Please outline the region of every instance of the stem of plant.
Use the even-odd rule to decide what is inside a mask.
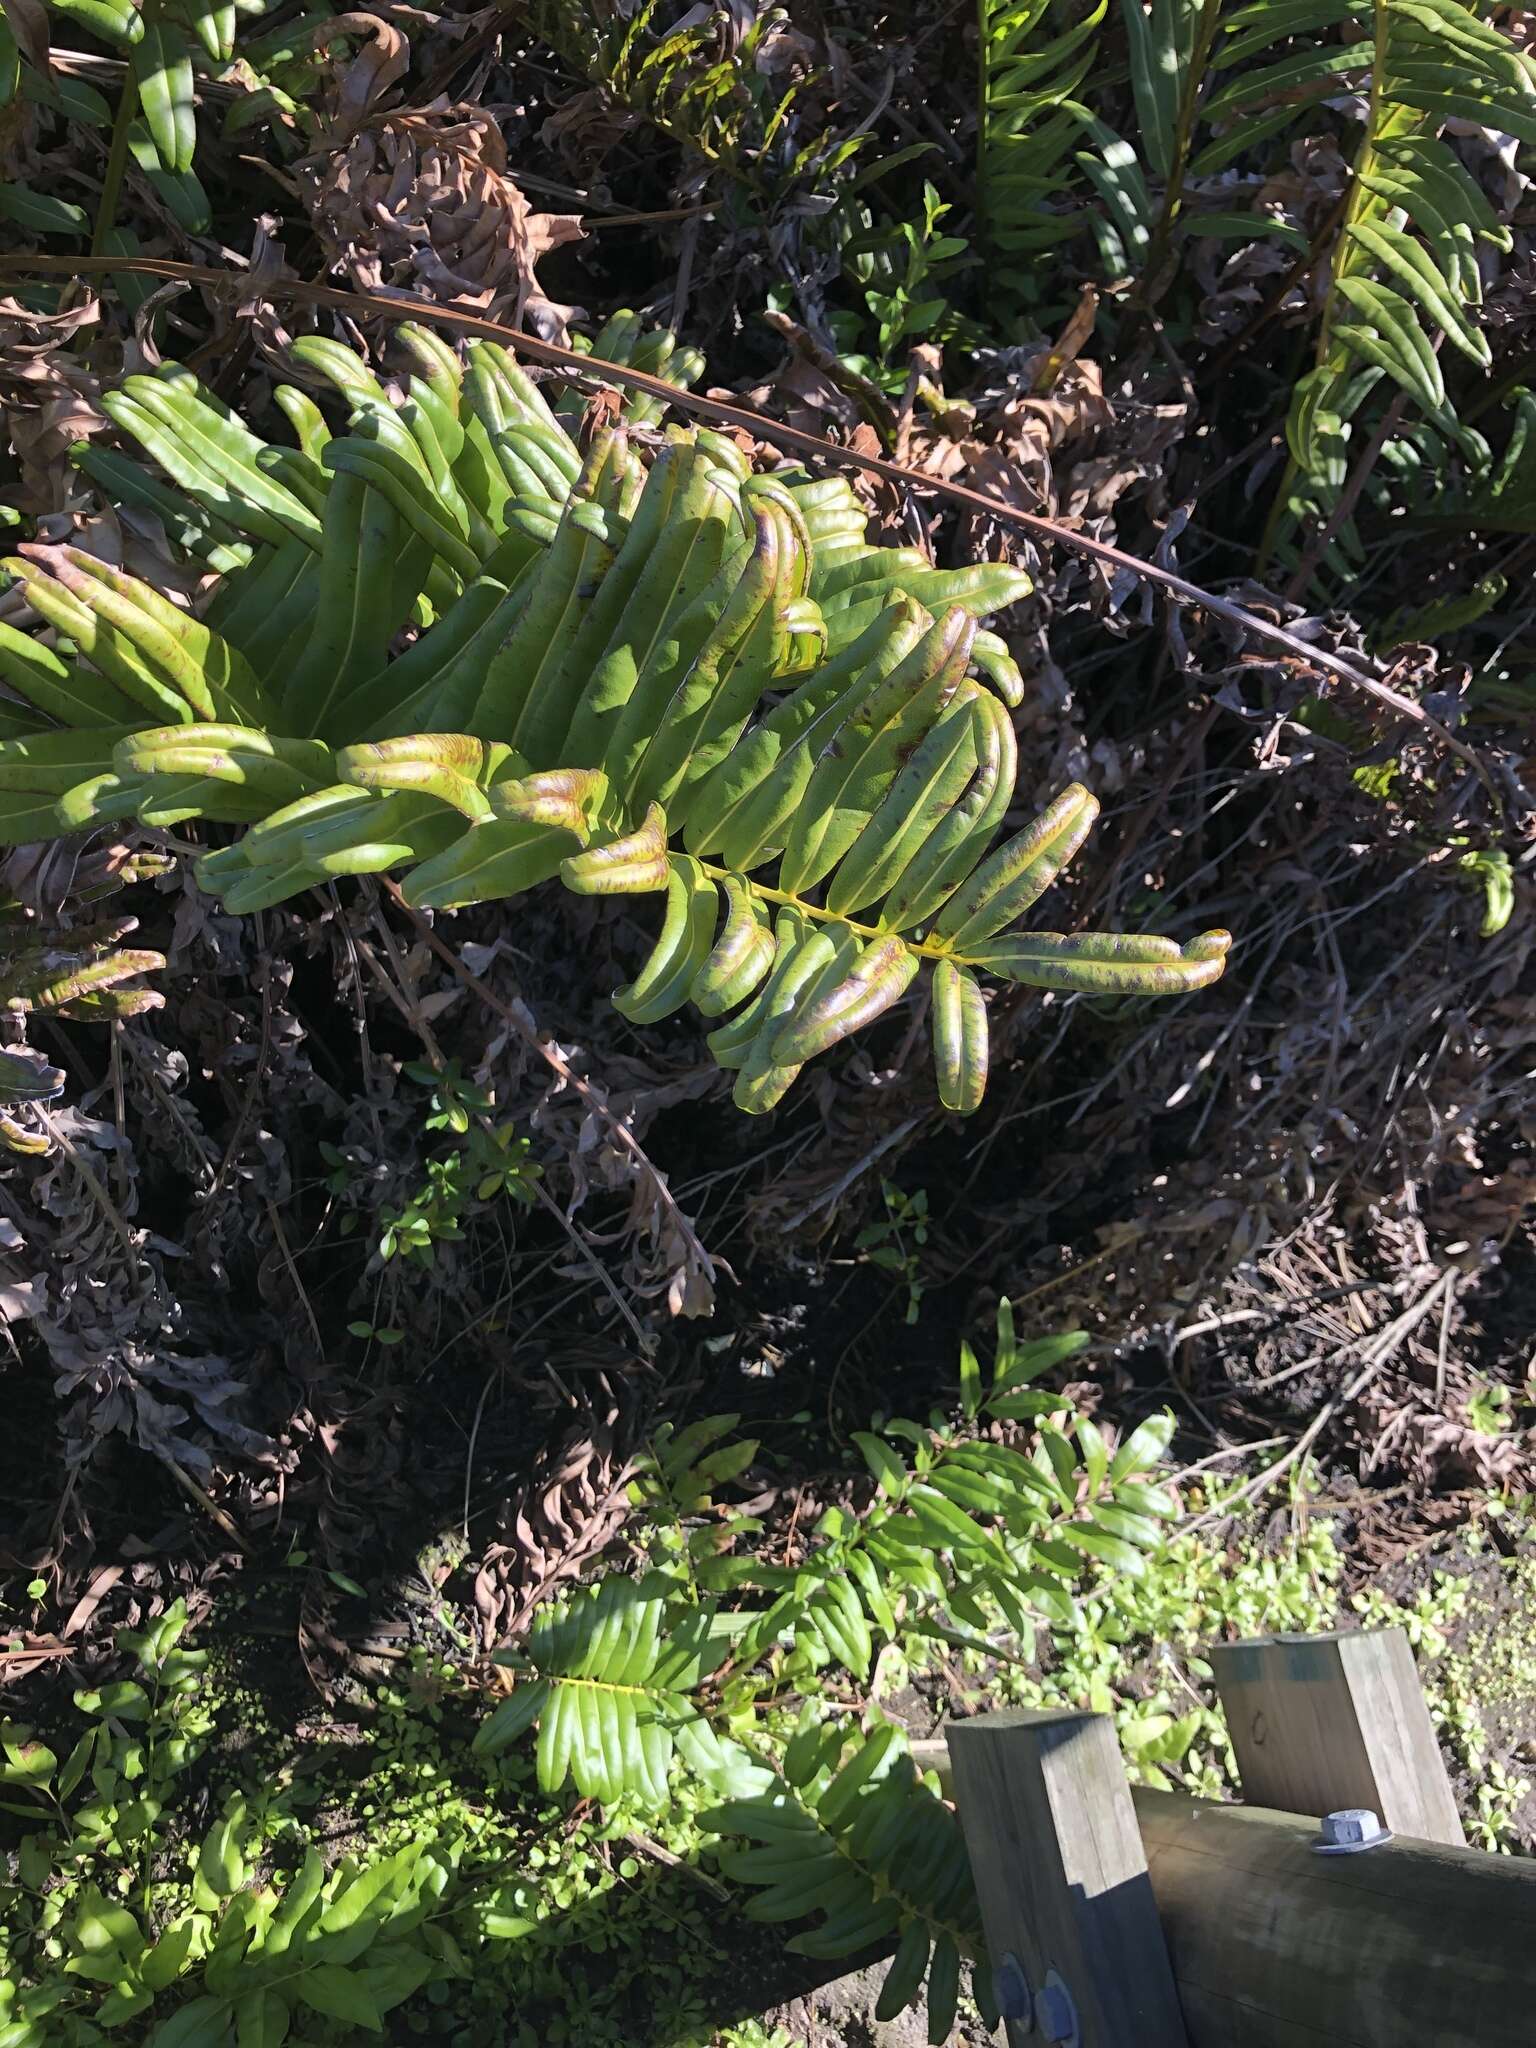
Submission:
[[[131,58],[124,70],[119,100],[91,242],[91,255],[111,254],[106,245],[113,229],[129,152],[130,131],[139,109],[139,94],[136,74]]]
[[[1350,518],[1387,440],[1396,428],[1406,407],[1408,394],[1400,388],[1382,414],[1327,520],[1314,534],[1284,595],[1288,602],[1304,605],[1307,586],[1334,537]]]
[[[1196,36],[1182,83],[1166,189],[1160,213],[1152,234],[1141,281],[1141,292],[1146,308],[1154,306],[1161,295],[1158,279],[1166,263],[1168,248],[1183,199],[1183,182],[1194,132],[1195,119],[1204,90],[1205,78],[1221,10],[1220,0],[1203,0]]]
[[[1366,127],[1353,168],[1339,235],[1333,254],[1320,322],[1313,377],[1331,369],[1336,389],[1339,376],[1348,365],[1348,354],[1335,355],[1333,331],[1338,296],[1337,281],[1348,260],[1350,250],[1360,245],[1349,240],[1349,228],[1366,203],[1365,176],[1373,166],[1381,126],[1388,25],[1387,0],[1373,0],[1373,50]],[[1294,454],[1289,459],[1268,518],[1254,573],[1263,578],[1282,527],[1292,488],[1300,467]]]

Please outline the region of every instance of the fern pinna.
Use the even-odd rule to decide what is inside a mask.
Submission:
[[[4,563],[57,644],[0,627],[0,673],[33,728],[0,743],[0,836],[14,843],[132,818],[159,828],[201,819],[243,830],[198,861],[199,879],[235,912],[255,911],[341,877],[402,869],[409,904],[443,909],[514,895],[556,875],[576,893],[664,895],[656,947],[615,1003],[634,1022],[654,1022],[689,1003],[717,1024],[708,1039],[744,1110],[770,1109],[808,1061],[890,1009],[926,965],[941,1098],[952,1110],[974,1110],[986,1082],[987,1024],[981,974],[1054,989],[1137,995],[1192,990],[1220,975],[1229,941],[1011,930],[1082,844],[1098,806],[1072,786],[1030,827],[991,847],[1015,796],[1018,669],[978,618],[1023,596],[1029,579],[1000,563],[939,571],[914,551],[871,546],[851,487],[790,469],[757,474],[731,439],[673,427],[650,461],[625,423],[596,427],[582,453],[579,418],[556,410],[504,349],[477,341],[464,362],[426,329],[401,329],[416,370],[392,395],[348,348],[316,337],[293,343],[294,361],[347,406],[344,435],[298,387],[277,392],[299,445],[270,447],[178,367],[127,378],[105,408],[154,466],[86,445],[77,460],[118,501],[144,507],[218,579],[200,617],[76,548],[26,544]]]

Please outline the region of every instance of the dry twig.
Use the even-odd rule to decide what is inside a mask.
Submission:
[[[1422,1295],[1365,1347],[1366,1357],[1358,1373],[1324,1403],[1291,1448],[1225,1501],[1219,1510],[1198,1518],[1190,1527],[1197,1529],[1228,1516],[1238,1507],[1261,1496],[1283,1474],[1306,1455],[1337,1412],[1359,1397],[1385,1366],[1415,1328],[1454,1285],[1454,1271],[1443,1272]]]
[[[342,290],[297,279],[263,281],[263,292],[357,316],[360,311],[387,318],[424,320],[512,345],[528,359],[592,381],[626,387],[823,462],[854,467],[908,490],[938,494],[971,511],[1163,588],[1175,601],[1201,609],[1282,650],[1301,663],[1368,695],[1404,721],[1419,726],[1474,769],[1497,809],[1503,809],[1495,784],[1481,756],[1413,700],[1333,653],[1158,565],[1065,524],[1015,507],[1002,499],[851,448],[836,447],[815,434],[770,419],[750,409],[683,390],[649,374],[569,349],[483,316],[425,300]],[[228,291],[249,283],[237,270],[150,257],[49,257],[28,254],[0,256],[0,273],[61,275],[130,272]]]

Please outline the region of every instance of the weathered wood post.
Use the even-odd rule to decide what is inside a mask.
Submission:
[[[967,1838],[993,1961],[1015,1957],[1031,2004],[1009,2027],[1010,2048],[1057,2042],[1079,2048],[1344,2048],[1530,2048],[1536,2029],[1536,1862],[1402,1837],[1353,1855],[1319,1854],[1317,1819],[1140,1788],[1129,1794],[1137,1835],[1130,1840],[1111,1762],[1117,1762],[1113,1726],[1104,1716],[1001,1714],[951,1725],[948,1743],[922,1743],[923,1761],[954,1789]],[[1154,1943],[1144,1915],[1149,1887],[1157,1919]]]
[[[1041,2040],[1082,2048],[1187,2048],[1187,2041],[1114,1724],[1106,1717],[1086,1713],[997,1712],[951,1725],[947,1733],[955,1787],[1011,2048],[1033,2048]]]
[[[1001,1713],[951,1725],[943,1741],[916,1745],[954,1792],[967,1834],[989,1948],[1011,1997],[1010,2048],[1053,2042],[1091,2048],[1399,2048],[1413,2040],[1445,2048],[1529,2048],[1536,2035],[1536,1863],[1467,1849],[1403,1631],[1324,1637],[1278,1637],[1212,1651],[1250,1803],[1235,1807],[1127,1785],[1111,1721],[1088,1714]],[[1353,1807],[1373,1809],[1393,1836],[1343,1849],[1320,1828],[1320,1817]]]
[[[1209,1652],[1238,1762],[1244,1798],[1250,1805],[1315,1816],[1350,1808],[1371,1809],[1392,1833],[1462,1847],[1465,1839],[1449,1778],[1435,1736],[1405,1631],[1395,1628],[1330,1635],[1277,1635],[1214,1648]]]
[[[1132,1796],[1192,2048],[1528,2048],[1536,2034],[1536,1862],[1401,1837],[1353,1855],[1318,1854],[1316,1820],[1137,1788]]]

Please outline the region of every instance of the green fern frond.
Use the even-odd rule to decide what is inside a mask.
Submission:
[[[1145,274],[1151,287],[1159,285],[1164,247],[1181,208],[1194,131],[1222,15],[1222,0],[1120,0],[1113,22],[1105,0],[1075,14],[1050,0],[980,0],[980,96],[976,188],[984,238],[999,255],[1050,247],[1088,228],[1098,242],[1104,274],[1112,280]],[[1099,111],[1128,74],[1115,61],[1111,39],[1116,24],[1124,33],[1136,142],[1127,141]]]
[[[1297,240],[1293,226],[1266,216],[1188,210],[1188,179],[1208,179],[1351,92],[1366,97],[1366,115],[1330,271],[1312,370],[1295,387],[1286,428],[1292,464],[1281,499],[1290,514],[1327,512],[1344,487],[1351,424],[1383,386],[1396,388],[1474,475],[1486,462],[1487,448],[1458,418],[1444,350],[1486,371],[1491,355],[1475,314],[1481,298],[1478,246],[1510,247],[1509,231],[1443,131],[1458,121],[1536,140],[1536,66],[1503,29],[1462,0],[1375,0],[1368,11],[1343,0],[1119,0],[1134,111],[1134,145],[1110,125],[1121,83],[1106,0],[1076,13],[1045,0],[980,0],[981,87],[976,188],[985,241],[1001,257],[1046,247],[1086,230],[1096,236],[1106,277],[1133,278],[1149,300],[1166,290],[1174,233]]]
[[[611,8],[598,0],[534,0],[527,13],[533,32],[598,87],[676,141],[752,184],[780,188],[809,169],[848,160],[859,141],[840,144],[824,133],[785,147],[794,110],[808,83],[804,78],[781,86],[755,59],[788,21],[783,9],[770,6],[743,19],[725,6],[689,10],[686,19],[668,27],[656,0],[646,0],[632,10]]]
[[[20,39],[18,79],[25,97],[91,130],[111,127],[114,111],[100,92],[77,78],[64,76],[46,62],[48,40],[70,42],[82,31],[106,45],[120,60],[129,97],[121,102],[114,169],[105,180],[108,210],[99,230],[105,253],[132,255],[139,245],[130,230],[112,225],[111,206],[129,160],[183,232],[196,236],[209,232],[213,209],[196,171],[198,85],[203,79],[229,77],[236,58],[241,92],[227,112],[226,134],[272,120],[275,145],[282,150],[284,129],[314,132],[317,123],[304,104],[319,79],[323,57],[314,47],[313,30],[333,17],[330,8],[308,6],[275,32],[260,33],[249,18],[269,11],[268,0],[44,0],[24,18],[31,24]],[[0,214],[36,234],[80,237],[90,226],[83,208],[13,181],[0,190]],[[133,311],[149,288],[137,279],[119,281]],[[0,42],[17,57],[17,39],[0,25]]]
[[[538,1725],[536,1764],[540,1788],[555,1794],[567,1784],[608,1806],[625,1800],[653,1813],[666,1807],[675,1758],[680,1754],[706,1784],[734,1795],[700,1816],[706,1830],[755,1841],[757,1848],[725,1848],[719,1858],[726,1875],[753,1887],[747,1916],[771,1923],[822,1916],[789,1944],[804,1955],[837,1959],[899,1934],[898,1951],[881,2005],[892,2014],[911,2001],[927,1978],[935,2041],[951,2030],[960,1956],[980,1953],[979,1923],[962,1832],[954,1816],[916,1776],[896,1726],[882,1723],[869,1733],[808,1711],[775,1770],[714,1726],[698,1688],[723,1659],[743,1620],[680,1600],[676,1582],[656,1572],[642,1582],[611,1574],[535,1624],[524,1652],[498,1654],[522,1673],[513,1693],[482,1726],[476,1752],[494,1758]]]
[[[540,1785],[553,1793],[569,1779],[580,1794],[611,1804],[628,1797],[655,1811],[666,1803],[676,1733],[698,1715],[693,1695],[724,1658],[741,1623],[706,1606],[679,1612],[672,1582],[657,1575],[639,1581],[614,1574],[536,1619],[523,1653],[501,1652],[498,1659],[525,1672],[511,1696],[479,1730],[475,1746],[480,1755],[497,1755],[539,1722],[537,1764]]]
[[[860,1515],[831,1508],[817,1527],[818,1544],[796,1568],[706,1560],[697,1574],[707,1588],[756,1588],[777,1596],[742,1637],[744,1657],[789,1634],[809,1670],[832,1662],[867,1678],[877,1646],[913,1632],[991,1652],[986,1636],[1002,1623],[1031,1657],[1037,1616],[1070,1625],[1073,1587],[1088,1558],[1138,1577],[1175,1507],[1171,1494],[1146,1479],[1166,1450],[1172,1424],[1167,1416],[1152,1417],[1111,1454],[1098,1428],[1083,1419],[1068,1433],[1056,1425],[1062,1398],[1036,1384],[1088,1341],[1076,1333],[1017,1346],[1008,1303],[1001,1304],[991,1387],[982,1394],[980,1368],[967,1348],[961,1362],[976,1391],[965,1402],[970,1421],[1034,1425],[1034,1443],[1028,1455],[1009,1442],[978,1439],[933,1417],[927,1426],[903,1419],[853,1436],[878,1491]]]
[[[646,1506],[653,1520],[661,1517],[678,1524],[708,1508],[718,1490],[740,1476],[755,1459],[760,1445],[751,1437],[724,1444],[721,1440],[732,1436],[741,1418],[734,1413],[701,1418],[679,1430],[671,1423],[661,1424],[645,1450],[636,1458],[629,1496],[633,1504]]]
[[[1077,96],[1101,60],[1100,41],[1109,0],[1099,0],[1078,19],[1058,27],[1062,11],[1050,0],[979,0],[980,100],[978,125],[977,194],[983,241],[1005,256],[1050,247],[1069,239],[1082,225],[1081,209],[1072,202],[1078,185],[1071,168],[1084,128],[1092,118]]]
[[[752,1846],[726,1848],[718,1860],[727,1875],[751,1888],[747,1917],[770,1924],[819,1915],[817,1926],[791,1939],[789,1948],[811,1957],[837,1961],[895,1937],[897,1948],[876,2009],[879,2020],[893,2019],[927,1986],[930,2040],[942,2043],[954,2028],[961,1959],[983,1957],[980,1916],[963,1833],[955,1814],[917,1777],[898,1728],[885,1721],[866,1731],[836,1720],[823,1724],[811,1710],[790,1742],[771,1787],[755,1797],[729,1800],[701,1815],[703,1825],[719,1834],[743,1838]],[[977,1971],[978,1990],[986,1997],[984,1969]]]
[[[557,876],[577,894],[664,894],[660,935],[615,1005],[635,1023],[654,1023],[690,1004],[715,1024],[708,1041],[745,1111],[771,1109],[807,1062],[885,1014],[927,970],[941,1101],[962,1113],[980,1103],[988,1064],[983,975],[1064,991],[1150,995],[1198,988],[1222,973],[1227,934],[1172,939],[1010,930],[1044,893],[1086,837],[1098,805],[1075,785],[1026,830],[993,847],[1018,788],[1011,706],[1023,684],[1005,645],[977,622],[1028,593],[1028,577],[999,563],[939,571],[913,552],[872,546],[850,485],[789,469],[756,476],[731,440],[675,427],[649,463],[620,422],[576,449],[577,414],[550,402],[504,350],[475,342],[465,364],[423,329],[404,328],[412,373],[391,393],[339,344],[312,337],[293,344],[295,363],[346,405],[342,434],[296,389],[280,399],[300,446],[270,447],[177,367],[127,379],[103,403],[156,466],[204,562],[217,545],[227,563],[202,619],[76,549],[27,545],[3,564],[71,654],[13,632],[0,632],[0,672],[41,727],[0,742],[0,838],[37,838],[129,817],[164,829],[199,818],[246,831],[199,861],[198,878],[234,912],[255,911],[341,877],[402,869],[407,903],[442,910],[515,894]],[[606,345],[666,355],[632,323]]]
[[[725,1876],[748,1888],[747,1915],[771,1924],[812,1921],[790,1944],[806,1955],[840,1961],[878,1943],[895,1952],[878,2010],[888,2020],[926,1988],[932,2042],[950,2035],[962,1959],[976,1963],[973,1988],[985,2011],[991,1992],[963,1836],[955,1816],[915,1772],[901,1733],[870,1704],[862,1727],[846,1713],[827,1714],[823,1696],[877,1691],[875,1644],[912,1659],[931,1640],[983,1657],[1032,1660],[1036,1620],[1072,1629],[1081,1587],[1102,1571],[1141,1570],[1143,1553],[1164,1539],[1174,1498],[1155,1478],[1171,1434],[1171,1417],[1154,1415],[1118,1445],[1041,1382],[1085,1345],[1080,1333],[1019,1342],[1008,1301],[1000,1302],[990,1374],[962,1347],[959,1425],[940,1414],[855,1435],[877,1490],[860,1512],[830,1508],[795,1565],[769,1565],[750,1541],[759,1524],[718,1504],[717,1491],[743,1472],[758,1446],[731,1442],[736,1417],[714,1415],[658,1437],[639,1465],[632,1496],[642,1526],[626,1540],[661,1563],[638,1579],[616,1571],[539,1620],[523,1649],[498,1654],[518,1679],[479,1736],[480,1753],[494,1757],[535,1729],[539,1785],[656,1809],[691,1783],[717,1800],[701,1821],[728,1841],[718,1857]]]
[[[1368,107],[1319,332],[1315,367],[1295,387],[1286,434],[1301,497],[1326,510],[1342,486],[1348,425],[1382,379],[1413,401],[1424,421],[1477,466],[1487,451],[1459,422],[1442,365],[1442,344],[1485,371],[1492,358],[1474,315],[1481,296],[1477,244],[1510,247],[1509,235],[1471,174],[1441,132],[1449,121],[1467,120],[1536,140],[1536,73],[1505,34],[1458,0],[1374,0],[1369,36],[1333,42],[1327,32],[1360,14],[1322,0],[1316,6],[1245,10],[1229,24],[1237,33],[1222,60],[1269,55],[1281,42],[1303,46],[1222,88],[1206,111],[1238,113],[1301,91],[1333,92],[1347,82],[1368,90]]]

